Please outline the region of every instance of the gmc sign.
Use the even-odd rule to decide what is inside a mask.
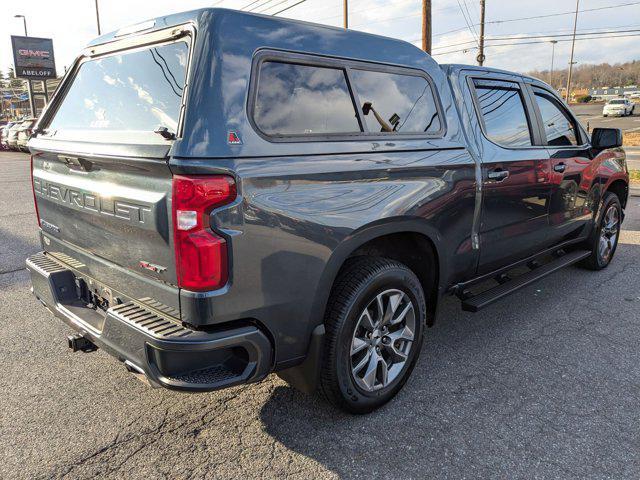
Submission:
[[[56,75],[52,39],[18,36],[11,36],[15,70],[16,77],[22,78],[43,80],[49,78],[55,78]]]

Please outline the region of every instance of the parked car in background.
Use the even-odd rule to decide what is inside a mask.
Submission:
[[[4,150],[10,149],[7,142],[8,138],[9,130],[16,122],[9,122],[0,129],[0,148]]]
[[[17,135],[17,146],[20,151],[28,152],[27,142],[31,136],[33,127],[37,119],[35,118],[30,118],[22,122]]]
[[[21,127],[22,123],[21,121],[17,122],[9,129],[7,137],[7,145],[10,149],[15,150],[19,150],[17,143],[18,137],[18,132]]]
[[[476,311],[562,268],[579,262],[593,271],[605,268],[614,256],[627,200],[629,181],[621,130],[597,128],[589,135],[553,88],[540,80],[501,70],[465,65],[441,65],[410,43],[361,32],[224,9],[204,9],[147,22],[148,29],[103,35],[82,52],[38,121],[31,140],[32,178],[42,251],[27,258],[34,293],[47,308],[77,332],[67,339],[73,351],[103,349],[151,384],[179,390],[208,391],[260,380],[273,371],[301,390],[318,393],[349,412],[366,413],[390,400],[408,379],[420,353],[424,331],[436,321],[439,302],[447,295],[457,295],[464,310]],[[152,102],[139,101],[141,87]]]
[[[603,108],[603,117],[612,116],[623,116],[632,115],[634,111],[635,104],[626,98],[622,98],[618,99],[614,99],[605,104]]]

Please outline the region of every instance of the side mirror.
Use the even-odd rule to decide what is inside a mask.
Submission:
[[[621,129],[613,128],[594,128],[591,137],[591,144],[593,149],[603,149],[614,148],[622,146],[623,141]]]

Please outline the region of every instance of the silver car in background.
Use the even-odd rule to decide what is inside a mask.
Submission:
[[[28,152],[27,142],[31,136],[33,127],[37,119],[33,118],[23,120],[17,134],[17,146],[20,151]]]
[[[19,150],[17,143],[18,137],[18,132],[21,127],[22,123],[21,121],[16,123],[8,130],[7,139],[7,145],[10,149],[15,150]]]
[[[7,141],[8,143],[8,137],[9,129],[17,122],[8,122],[8,123],[0,128],[0,148],[4,150],[9,148]]]

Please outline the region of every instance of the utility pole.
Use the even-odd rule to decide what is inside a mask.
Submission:
[[[35,117],[36,108],[35,107],[35,102],[33,94],[33,90],[32,86],[31,79],[27,79],[27,87],[31,117]],[[14,18],[22,18],[23,22],[24,32],[25,37],[28,37],[28,33],[27,29],[26,18],[24,15],[14,15]]]
[[[343,5],[344,26],[345,29],[348,29],[348,0],[344,0]]]
[[[432,46],[432,30],[431,26],[432,22],[431,7],[431,0],[422,0],[422,48],[426,53],[431,54]]]
[[[484,48],[485,32],[485,0],[480,0],[480,29],[479,48],[479,52],[477,56],[477,61],[479,66],[482,66],[485,60]]]
[[[95,10],[96,14],[97,26],[98,35],[101,35],[100,19],[99,14],[98,0],[95,0]]]
[[[549,84],[553,87],[553,81],[554,65],[555,45],[559,42],[556,40],[551,40],[550,42],[552,45],[551,70],[550,68]]]
[[[572,72],[574,61],[573,62],[574,57],[574,53],[576,34],[577,23],[579,7],[579,1],[581,0],[576,0],[576,8],[574,20],[574,24],[572,42],[571,52],[569,66],[567,85],[565,100],[568,104],[570,97],[570,92],[572,76]]]

